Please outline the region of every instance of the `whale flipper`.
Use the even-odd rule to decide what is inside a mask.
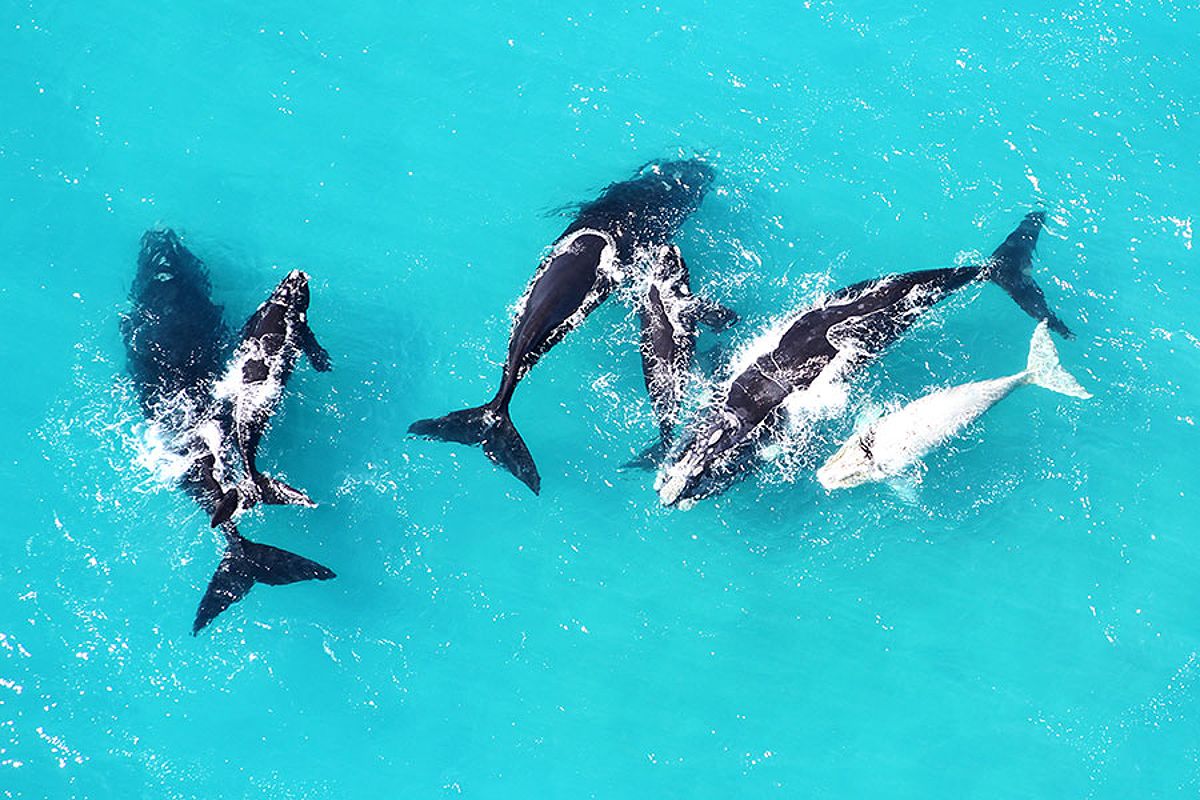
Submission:
[[[326,372],[332,370],[332,363],[329,353],[318,342],[310,326],[306,323],[300,327],[300,346],[313,367],[319,372]]]
[[[298,505],[311,508],[317,505],[307,493],[270,476],[255,472],[251,477],[256,489],[242,490],[231,488],[221,495],[213,510],[210,527],[215,528],[229,521],[238,510],[248,510],[259,502],[269,505]]]
[[[228,543],[221,562],[213,576],[197,609],[193,627],[193,635],[197,635],[200,630],[231,605],[244,597],[255,583],[280,585],[309,580],[326,580],[337,577],[332,570],[311,560],[279,548],[253,542],[244,538],[231,526],[225,530]]]
[[[899,500],[910,506],[916,506],[920,504],[920,487],[924,466],[921,462],[917,462],[914,467],[905,473],[894,476],[887,481],[888,486]]]
[[[221,495],[214,508],[212,515],[210,527],[215,528],[229,521],[237,510],[240,504],[240,497],[236,488],[230,488]]]
[[[293,487],[277,479],[262,473],[254,473],[253,479],[261,494],[261,502],[270,505],[300,505],[308,507],[315,507],[316,503],[302,490]]]
[[[1044,293],[1032,278],[1032,258],[1039,234],[1044,224],[1045,212],[1038,211],[1027,214],[1021,223],[992,254],[986,276],[1004,289],[1023,310],[1037,321],[1046,320],[1050,328],[1065,338],[1075,338],[1073,334],[1063,321],[1049,308]]]
[[[433,439],[481,446],[486,456],[495,463],[504,467],[525,484],[537,495],[540,491],[540,477],[529,450],[513,424],[506,407],[493,403],[484,406],[462,410],[439,418],[421,420],[413,423],[409,428],[409,433]]]

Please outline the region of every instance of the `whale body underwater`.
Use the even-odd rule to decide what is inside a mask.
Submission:
[[[237,491],[224,487],[239,470],[237,463],[242,449],[229,403],[214,398],[215,382],[224,369],[230,336],[220,307],[212,302],[210,281],[206,266],[184,246],[172,230],[156,230],[145,233],[130,294],[131,308],[120,323],[127,354],[127,371],[135,388],[143,415],[164,440],[172,456],[185,462],[178,481],[181,488],[211,517],[222,500]],[[225,541],[225,552],[197,608],[192,630],[195,634],[258,583],[277,585],[336,577],[332,569],[286,550],[248,540],[228,518],[216,525]],[[293,293],[302,283],[307,297],[307,276],[293,272],[284,281]]]
[[[970,266],[924,270],[862,281],[834,292],[797,316],[789,323],[764,334],[753,349],[766,352],[725,384],[718,400],[688,427],[676,452],[659,474],[655,484],[663,506],[690,503],[723,490],[743,472],[755,448],[774,433],[788,403],[804,392],[842,382],[904,334],[924,313],[957,291],[978,281],[990,281],[1002,287],[1025,312],[1065,338],[1072,335],[1063,321],[1049,309],[1044,295],[1031,276],[1032,257],[1044,222],[1043,212],[1031,212],[984,263]]]
[[[560,235],[536,271],[516,310],[499,388],[488,404],[413,423],[408,432],[426,438],[481,446],[486,456],[525,483],[536,495],[540,490],[541,478],[529,450],[511,420],[509,406],[518,383],[547,352],[584,321],[643,262],[650,261],[649,274],[669,276],[674,294],[688,277],[677,249],[668,246],[682,224],[699,206],[714,177],[714,169],[699,159],[649,163],[632,179],[609,185],[596,200],[580,205],[572,222]],[[661,361],[653,349],[643,351],[647,382],[653,397],[675,385],[681,359],[692,357],[685,345],[678,357],[669,351]],[[649,310],[651,325],[670,316],[659,296],[656,308]],[[655,405],[667,415],[679,402],[669,398]],[[675,327],[668,324],[663,327],[669,339]],[[694,325],[691,313],[684,323]]]
[[[736,313],[716,302],[701,298],[691,292],[688,268],[678,247],[672,244],[663,246],[647,271],[644,290],[638,295],[637,310],[641,325],[640,340],[644,382],[650,397],[654,417],[659,429],[659,439],[626,466],[655,468],[672,443],[679,411],[689,380],[701,323],[720,333],[739,321]]]

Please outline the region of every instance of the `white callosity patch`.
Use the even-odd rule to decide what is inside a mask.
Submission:
[[[778,349],[784,336],[801,319],[811,313],[831,308],[841,308],[861,303],[866,298],[886,285],[890,278],[883,278],[856,293],[845,296],[839,296],[833,293],[823,294],[802,308],[784,315],[768,323],[765,329],[735,352],[726,371],[726,378],[721,395],[726,395],[734,380],[762,357]],[[852,357],[867,353],[855,335],[854,323],[870,315],[870,311],[864,306],[863,314],[848,317],[844,322],[831,327],[828,338],[829,343],[839,349],[839,355],[830,366],[833,371],[825,378],[818,377],[813,383],[820,381],[827,385],[835,384],[851,367]]]
[[[214,386],[214,399],[227,404],[235,430],[239,431],[271,415],[281,399],[286,377],[294,363],[298,351],[296,326],[293,316],[302,323],[301,315],[291,315],[285,307],[286,327],[282,346],[274,353],[268,353],[262,338],[248,337],[239,344],[226,371]],[[245,381],[245,366],[252,361],[260,361],[268,372],[263,380],[250,382]],[[268,303],[284,304],[272,299]]]
[[[849,394],[848,377],[862,357],[862,350],[853,344],[846,343],[838,350],[837,354],[824,365],[813,380],[804,388],[793,391],[782,403],[793,425],[824,419],[840,414],[845,409]]]
[[[279,359],[268,356],[263,350],[261,342],[257,340],[243,341],[235,353],[227,370],[214,387],[214,398],[228,403],[235,426],[244,426],[265,413],[269,414],[283,394]],[[245,382],[244,369],[248,363],[255,360],[264,362],[268,371],[266,379],[258,382]]]
[[[1048,332],[1046,322],[1041,322],[1033,334],[1027,369],[1011,376],[969,383],[938,390],[901,407],[854,434],[817,472],[818,479],[827,489],[846,488],[899,475],[917,464],[924,455],[959,433],[1019,386],[1033,384],[1067,395],[1084,398],[1091,397],[1059,364],[1058,355]]]
[[[676,504],[683,492],[687,487],[689,476],[693,473],[689,472],[689,467],[682,463],[678,463],[665,468],[656,479],[655,488],[659,495],[661,504],[669,506]]]

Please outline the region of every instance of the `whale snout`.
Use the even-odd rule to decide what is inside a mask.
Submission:
[[[309,279],[307,274],[303,271],[298,269],[293,269],[287,275],[281,285],[292,291],[298,291],[302,289],[307,289]]]
[[[293,269],[278,285],[272,296],[272,301],[283,305],[303,311],[307,310],[310,298],[309,285],[309,277],[303,270]]]
[[[144,251],[161,252],[167,254],[174,254],[183,247],[178,236],[172,229],[163,227],[148,230],[142,235],[141,246]]]
[[[661,504],[668,507],[674,506],[684,509],[690,508],[698,497],[704,496],[709,476],[708,472],[711,462],[705,452],[689,451],[675,462],[663,468],[659,475],[655,485]]]
[[[679,503],[688,487],[687,476],[676,474],[666,476],[657,488],[661,505],[669,507]]]
[[[832,456],[816,472],[817,481],[828,491],[852,488],[871,481],[872,466],[869,460],[863,457],[857,444],[853,440]]]
[[[657,168],[659,173],[672,179],[686,189],[699,194],[703,194],[715,179],[715,171],[711,165],[698,159],[687,159],[662,163]]]

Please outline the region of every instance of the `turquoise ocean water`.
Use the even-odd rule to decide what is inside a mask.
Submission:
[[[334,3],[85,4],[14,0],[0,4],[0,394],[3,532],[0,538],[0,796],[15,798],[638,797],[1167,798],[1200,796],[1200,507],[1195,489],[1200,352],[1197,265],[1200,10],[1190,2],[801,3]],[[725,342],[732,347],[821,292],[879,274],[963,262],[992,249],[1031,207],[1049,212],[1034,273],[1079,338],[1060,344],[1063,361],[1096,395],[1089,403],[1025,388],[932,458],[915,504],[880,486],[828,494],[788,456],[687,513],[659,507],[648,475],[617,470],[653,435],[629,308],[614,297],[540,364],[518,391],[512,413],[543,473],[540,498],[468,448],[406,438],[409,422],[485,401],[497,383],[512,304],[566,220],[555,212],[656,158],[698,154],[717,166],[717,185],[679,237],[696,285],[744,314]],[[336,581],[257,589],[194,639],[189,623],[221,550],[197,507],[148,469],[119,329],[143,230],[172,225],[211,269],[215,296],[235,328],[293,266],[313,275],[312,325],[336,363],[327,376],[300,365],[261,462],[309,491],[321,506],[251,512],[242,532],[331,565]],[[935,386],[1009,374],[1022,366],[1033,323],[995,287],[980,287],[947,305],[861,374],[844,417],[822,428],[826,455],[849,429],[858,402],[912,398]]]

